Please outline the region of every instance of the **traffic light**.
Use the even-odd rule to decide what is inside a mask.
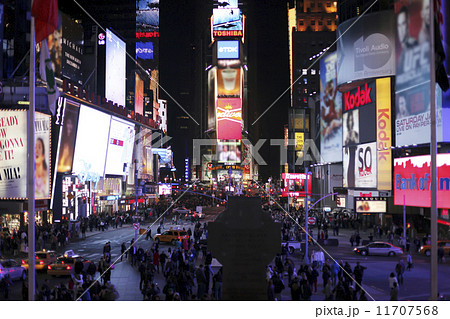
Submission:
[[[86,204],[86,198],[87,200],[86,196],[83,196],[82,199],[84,204]]]

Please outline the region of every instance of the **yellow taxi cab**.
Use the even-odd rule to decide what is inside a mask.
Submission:
[[[184,239],[189,239],[189,236],[186,231],[177,229],[171,229],[167,231],[165,231],[161,234],[156,234],[154,238],[154,239],[157,243],[162,242],[168,242],[173,244],[177,241],[181,241]]]
[[[46,271],[49,264],[51,264],[56,261],[57,257],[56,252],[54,251],[48,250],[44,250],[40,251],[35,252],[35,269],[37,270],[41,270]],[[28,261],[28,259],[24,259],[26,260],[22,260],[22,266],[26,269],[28,270],[29,266]]]
[[[437,242],[437,244],[438,248],[442,247],[444,251],[444,255],[449,255],[450,253],[450,240],[441,240]],[[426,256],[430,256],[431,254],[431,245],[424,245],[420,247],[419,253],[425,254]]]
[[[65,256],[58,257],[56,261],[47,267],[47,274],[54,276],[69,276],[71,275],[77,261],[81,261],[84,265],[83,270],[86,271],[89,265],[90,261],[78,255],[74,255],[70,256],[64,255]]]

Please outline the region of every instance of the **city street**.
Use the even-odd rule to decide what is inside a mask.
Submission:
[[[137,268],[130,265],[129,261],[124,257],[122,262],[120,258],[120,246],[124,242],[129,246],[130,242],[135,236],[135,232],[131,225],[125,225],[116,229],[111,227],[105,231],[87,232],[87,239],[76,239],[57,252],[62,253],[66,250],[72,250],[97,264],[102,255],[103,246],[109,241],[111,242],[111,253],[112,261],[116,261],[115,268],[112,272],[111,281],[116,287],[120,295],[119,300],[143,300],[142,295],[139,290],[140,275]],[[325,247],[326,251],[325,257],[331,260],[328,254],[337,261],[348,262],[353,269],[357,261],[367,268],[364,273],[363,286],[367,293],[368,300],[374,299],[379,301],[389,300],[390,296],[388,282],[389,275],[394,269],[400,258],[406,260],[406,256],[400,257],[366,256],[361,256],[354,253],[349,241],[350,230],[341,229],[339,236],[333,237],[339,240],[339,247]],[[414,269],[405,272],[404,283],[399,289],[399,300],[428,300],[430,282],[429,258],[419,254],[413,254]],[[37,283],[39,287],[48,278],[51,287],[59,283],[68,283],[70,277],[55,277],[39,272],[37,276]],[[9,300],[22,300],[21,294],[22,282],[17,280],[10,288],[10,295]],[[450,274],[450,263],[447,259],[446,264],[439,264],[439,271],[438,278],[448,278]],[[439,280],[439,292],[447,298],[450,294],[450,282],[446,280]],[[324,295],[322,291],[322,275],[320,271],[318,282],[318,292],[312,295],[311,300],[324,300]],[[169,223],[164,223],[164,230],[177,227],[193,230],[193,225],[189,222],[183,222],[176,226]],[[286,288],[282,291],[282,300],[290,300],[291,298],[287,275],[283,279]],[[145,240],[145,235],[140,237],[137,244],[145,250],[151,248],[153,240]],[[161,273],[155,273],[155,282],[162,288],[165,284],[165,279]],[[295,253],[292,257],[297,270],[302,263],[302,254]],[[161,243],[159,251],[166,251],[173,245]],[[212,271],[217,272],[220,266],[215,259],[212,265]],[[152,226],[152,237],[156,234],[159,222]],[[367,239],[368,232],[361,232],[362,238]],[[201,254],[197,261],[196,266],[203,262]],[[308,251],[317,250],[317,246],[311,245]],[[211,220],[212,216],[207,216],[206,221]],[[147,228],[150,224],[148,223],[142,226]],[[161,292],[162,301],[165,297]],[[4,300],[2,295],[0,300]]]

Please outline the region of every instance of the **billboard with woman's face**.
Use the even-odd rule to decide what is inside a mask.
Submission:
[[[51,116],[37,112],[35,115],[35,199],[45,199],[50,198],[50,174],[51,170],[50,166],[51,160],[50,156],[51,152],[50,148],[51,120]]]

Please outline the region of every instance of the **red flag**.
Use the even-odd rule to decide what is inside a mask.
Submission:
[[[35,20],[35,25],[36,43],[40,42],[46,38],[55,31],[58,25],[58,0],[34,0],[31,13]]]

